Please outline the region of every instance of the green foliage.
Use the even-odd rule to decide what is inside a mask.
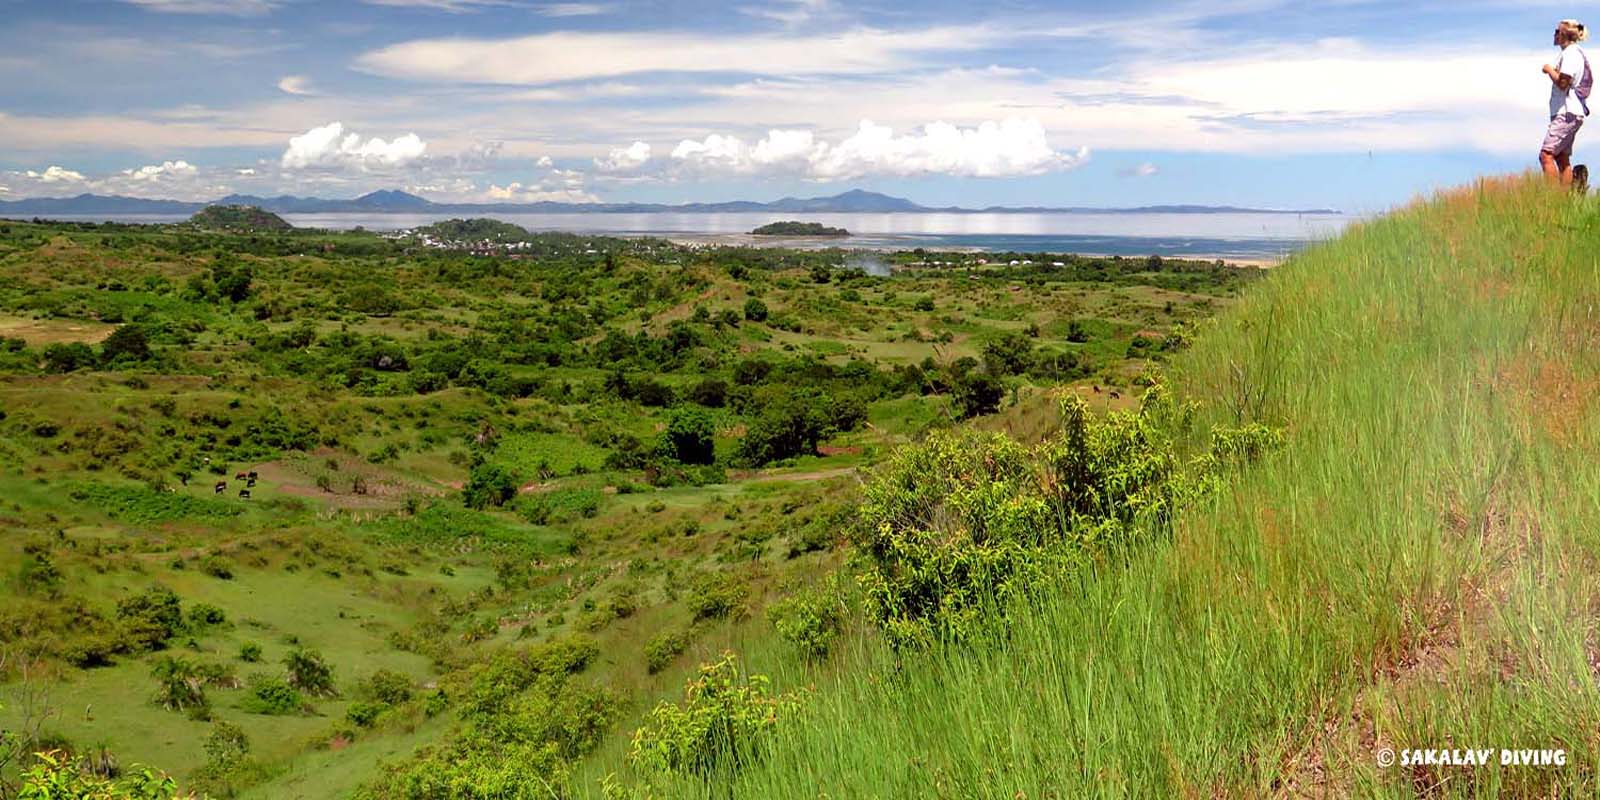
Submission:
[[[205,674],[198,665],[180,657],[164,656],[153,664],[151,675],[157,680],[157,690],[153,701],[167,710],[186,712],[198,718],[204,718],[209,711],[209,701],[205,692]]]
[[[714,441],[716,427],[710,416],[702,410],[691,408],[678,408],[670,414],[658,448],[663,457],[685,464],[707,465],[715,462]]]
[[[177,785],[173,779],[156,771],[136,766],[121,778],[112,779],[86,773],[64,752],[58,750],[37,753],[31,766],[22,773],[20,787],[16,796],[17,800],[178,800]]]
[[[238,516],[244,510],[238,506],[215,500],[195,497],[185,494],[157,491],[145,486],[118,485],[99,483],[78,483],[71,488],[70,495],[75,501],[86,503],[103,511],[115,519],[132,523],[152,523],[187,519],[222,520]]]
[[[733,573],[720,571],[704,574],[695,584],[685,599],[685,603],[696,621],[741,616],[745,609],[745,602],[749,593],[749,587],[745,580]]]
[[[359,696],[385,706],[399,705],[410,700],[414,693],[412,680],[405,675],[389,670],[379,669],[358,684],[357,691]]]
[[[128,649],[137,651],[159,649],[183,628],[183,616],[180,602],[176,594],[166,587],[156,585],[139,594],[125,598],[117,603],[117,614],[122,641]]]
[[[516,479],[506,467],[490,462],[486,462],[476,466],[471,470],[468,481],[463,490],[463,501],[468,508],[479,510],[489,507],[500,507],[516,496],[518,485]]]
[[[761,757],[774,730],[793,719],[802,708],[798,694],[772,695],[769,678],[758,674],[746,676],[741,671],[736,657],[730,651],[717,661],[701,667],[698,677],[686,684],[681,704],[662,702],[655,707],[633,737],[628,762],[648,774],[707,776],[718,770],[736,771]]]
[[[842,237],[850,235],[846,229],[828,226],[815,222],[787,221],[778,221],[759,226],[750,232],[755,235],[778,236],[815,236]]]
[[[996,413],[1005,395],[1005,385],[1000,379],[985,371],[971,371],[953,378],[952,395],[962,418],[967,418]]]
[[[262,657],[262,648],[258,643],[252,642],[244,642],[240,644],[237,656],[239,660],[249,663],[259,663]]]
[[[657,674],[686,650],[690,642],[691,632],[687,630],[668,630],[657,635],[647,642],[643,650],[648,674]]]
[[[332,697],[337,695],[333,680],[331,667],[325,662],[318,650],[296,649],[285,655],[283,661],[287,674],[287,683],[294,688],[313,696]]]
[[[111,333],[101,344],[101,358],[105,364],[134,363],[142,362],[152,357],[145,329],[138,325],[129,324],[121,326]]]
[[[843,625],[846,608],[836,588],[820,586],[799,593],[775,604],[768,609],[768,618],[780,636],[797,647],[803,656],[809,659],[820,660],[827,656]]]
[[[308,712],[310,705],[300,691],[284,680],[276,677],[261,676],[253,681],[246,696],[239,701],[239,708],[248,713],[267,715],[296,715]]]
[[[766,321],[769,315],[769,310],[767,306],[763,301],[756,297],[751,297],[746,300],[743,309],[744,318],[749,321],[756,322],[762,322]]]
[[[1182,489],[1171,443],[1153,425],[1149,413],[1112,413],[1103,423],[1092,420],[1082,400],[1073,394],[1063,403],[1063,429],[1032,452],[1004,435],[938,431],[924,444],[905,448],[892,458],[866,490],[857,537],[864,567],[860,578],[868,611],[899,644],[927,643],[939,637],[964,638],[980,631],[990,609],[1000,608],[1055,568],[1136,534],[1144,524],[1164,525]]]
[[[528,522],[538,525],[565,523],[597,516],[605,494],[599,488],[569,488],[526,494],[518,499],[517,508]]]

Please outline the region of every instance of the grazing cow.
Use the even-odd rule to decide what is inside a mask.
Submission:
[[[1101,393],[1101,387],[1097,384],[1093,386],[1093,392],[1097,394]]]
[[[256,485],[256,479],[253,477],[247,479],[246,486],[252,488]]]
[[[238,495],[240,499],[250,499],[251,493],[249,489],[241,488]]]
[[[247,474],[247,479],[251,481],[255,481],[258,477],[258,473],[255,471],[249,471]]]
[[[221,494],[227,487],[227,481],[219,481],[214,484],[214,494]]]
[[[247,478],[247,474],[243,471],[236,473],[235,480],[244,480]]]
[[[1113,389],[1110,393],[1110,397],[1113,399],[1120,399],[1121,397],[1120,392]]]

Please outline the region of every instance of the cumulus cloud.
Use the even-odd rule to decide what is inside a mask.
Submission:
[[[281,78],[277,84],[279,90],[290,95],[303,96],[313,96],[318,94],[312,87],[308,77],[300,75],[291,75]]]
[[[363,169],[399,167],[414,162],[423,156],[427,144],[414,134],[409,133],[389,141],[375,137],[363,140],[359,133],[346,133],[343,125],[336,121],[291,138],[280,160],[281,166],[286,169],[325,168],[348,168]]]
[[[1117,173],[1122,177],[1129,177],[1134,178],[1154,176],[1160,171],[1157,166],[1150,162],[1144,162],[1138,165],[1121,169]]]
[[[987,121],[969,129],[938,121],[923,127],[920,131],[897,135],[892,128],[863,119],[853,135],[834,144],[817,139],[811,131],[774,129],[752,146],[733,136],[713,134],[702,140],[684,140],[671,152],[671,158],[695,171],[744,173],[792,172],[813,180],[828,181],[873,176],[945,175],[967,177],[1010,177],[1040,174],[1074,168],[1089,158],[1087,147],[1073,152],[1058,151],[1049,145],[1043,126],[1036,120],[1014,119]]]
[[[148,165],[133,169],[124,170],[122,174],[133,181],[152,181],[159,180],[165,177],[189,177],[198,174],[198,168],[183,160],[166,161],[158,165]]]
[[[44,183],[80,183],[87,180],[82,173],[55,165],[51,165],[42,172],[28,171],[22,174],[26,177]]]
[[[650,160],[652,149],[649,144],[641,141],[636,141],[626,148],[613,148],[605,158],[594,158],[596,168],[606,172],[626,172],[636,170]]]

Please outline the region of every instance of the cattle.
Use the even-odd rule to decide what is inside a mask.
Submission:
[[[253,477],[247,479],[246,486],[252,488],[256,485],[256,479]]]
[[[1113,390],[1110,393],[1110,397],[1113,399],[1120,399],[1121,395],[1119,391]]]
[[[258,473],[255,471],[249,471],[246,476],[248,480],[253,481],[258,480]]]
[[[1097,384],[1093,386],[1093,393],[1097,394],[1101,393],[1101,387]]]
[[[235,480],[244,480],[247,478],[247,474],[242,471],[235,474]]]
[[[219,481],[214,484],[214,494],[221,494],[227,487],[227,481]]]
[[[239,491],[238,495],[240,499],[250,499],[251,495],[250,489],[242,488]]]

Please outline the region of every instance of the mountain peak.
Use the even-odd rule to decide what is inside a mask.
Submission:
[[[425,208],[433,204],[429,200],[400,190],[378,190],[356,198],[353,202],[357,205],[364,207],[389,209],[408,208]]]

